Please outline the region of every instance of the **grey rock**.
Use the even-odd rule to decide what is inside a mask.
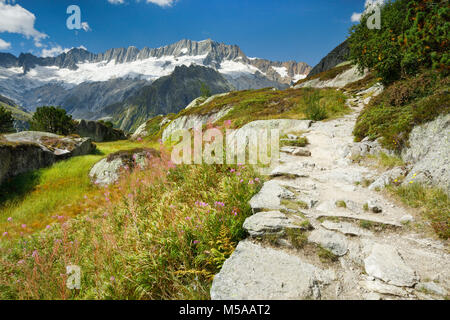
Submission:
[[[266,235],[280,235],[284,234],[285,229],[300,229],[300,226],[296,224],[294,220],[289,218],[284,214],[278,211],[271,211],[269,212],[260,212],[253,215],[246,219],[243,225],[243,228],[248,231],[249,235],[254,237],[258,237]]]
[[[371,232],[355,226],[353,224],[346,222],[334,222],[327,220],[322,223],[323,227],[329,230],[336,231],[338,231],[346,235],[359,236],[369,236],[373,234]]]
[[[414,221],[414,217],[411,215],[405,215],[401,217],[399,221],[403,224],[405,224],[410,223]]]
[[[362,79],[368,75],[368,69],[361,73],[356,65],[351,68],[343,72],[332,79],[328,80],[313,79],[294,86],[295,89],[307,87],[322,88],[331,87],[340,88],[344,87],[348,84],[355,82]]]
[[[309,175],[309,171],[316,166],[314,165],[316,164],[309,162],[305,162],[293,163],[291,162],[286,164],[282,164],[276,167],[271,171],[270,175],[274,177],[280,176],[299,177],[308,177]]]
[[[311,77],[325,71],[327,71],[340,64],[348,60],[350,51],[347,40],[335,48],[322,59],[311,71],[308,75],[308,77]]]
[[[386,284],[378,280],[373,280],[375,281],[363,281],[359,283],[368,290],[374,292],[381,294],[391,295],[395,296],[406,297],[408,296],[408,292],[396,286]]]
[[[311,156],[311,152],[308,149],[304,148],[298,147],[291,153],[295,156],[302,156],[307,157]]]
[[[305,262],[299,257],[282,251],[264,247],[246,240],[240,242],[232,255],[224,264],[220,272],[214,278],[210,293],[213,300],[297,300],[318,298],[321,294],[321,288],[335,279],[334,273],[320,269],[315,266]]]
[[[369,292],[369,293],[363,295],[364,300],[366,300],[371,301],[371,300],[375,301],[382,300],[381,296],[378,294],[373,292]]]
[[[281,152],[283,152],[297,156],[302,156],[307,157],[311,156],[311,152],[308,149],[300,147],[289,146],[285,146],[280,149]]]
[[[405,174],[405,170],[401,167],[397,167],[392,169],[385,172],[381,175],[369,186],[369,190],[383,189],[386,186],[390,184],[396,179],[404,175]]]
[[[197,114],[182,116],[178,118],[173,120],[164,130],[162,136],[162,140],[165,141],[169,140],[176,131],[190,129],[198,127],[201,128],[205,124],[210,123],[214,123],[223,117],[230,112],[234,108],[230,107],[226,107],[218,111],[203,115]]]
[[[101,142],[121,140],[125,140],[126,137],[123,131],[106,126],[105,124],[98,121],[90,121],[82,120],[78,122],[75,128],[75,133],[83,137],[87,137],[91,138],[94,142]]]
[[[448,294],[446,290],[440,286],[433,282],[422,282],[418,284],[417,284],[415,288],[415,289],[428,292],[434,294],[442,296],[446,296]]]
[[[383,211],[381,206],[377,200],[372,200],[374,199],[370,200],[367,203],[369,211],[370,211],[374,213],[381,213]]]
[[[274,119],[272,120],[259,120],[248,123],[233,132],[227,136],[227,142],[231,145],[237,145],[238,154],[239,156],[239,152],[244,152],[249,144],[249,138],[254,136],[258,138],[258,133],[266,129],[268,133],[272,130],[277,130],[280,137],[291,132],[305,131],[312,125],[312,120],[279,119]],[[272,153],[277,153],[279,152],[278,145],[272,145],[271,148]],[[274,157],[277,158],[275,154]]]
[[[346,254],[348,250],[348,245],[345,237],[341,234],[335,232],[322,230],[315,230],[311,232],[308,238],[308,241],[314,243],[318,244],[324,248],[330,250],[334,254],[338,256],[342,256]]]
[[[414,270],[407,266],[398,252],[396,248],[388,245],[378,244],[374,244],[370,254],[364,261],[365,269],[367,274],[392,285],[410,287],[414,286],[419,280]]]
[[[120,151],[110,155],[96,163],[89,172],[89,176],[95,185],[106,186],[118,181],[123,170],[132,170],[136,168],[144,169],[147,165],[147,161],[158,154],[154,149],[139,149],[134,152]]]
[[[265,182],[259,193],[256,194],[250,201],[250,206],[254,212],[258,212],[264,209],[275,210],[281,209],[281,196],[286,195],[287,190],[279,185],[276,181],[270,180],[272,181]]]
[[[440,187],[450,196],[450,113],[439,117],[432,121],[414,128],[410,134],[409,141],[409,148],[402,150],[402,156],[403,160],[411,164],[411,168],[409,173],[404,181],[405,185],[411,181],[415,181]]]

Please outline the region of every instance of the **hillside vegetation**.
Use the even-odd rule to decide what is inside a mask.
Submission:
[[[449,42],[450,20],[450,8],[447,1],[437,1],[397,0],[386,4],[381,7],[381,30],[370,30],[366,25],[369,14],[363,15],[361,23],[351,28],[349,40],[350,54],[353,63],[357,64],[362,69],[367,68],[387,86],[386,90],[369,104],[359,117],[354,132],[357,140],[361,140],[366,136],[372,139],[382,138],[381,142],[387,147],[398,151],[407,146],[409,134],[413,127],[432,120],[438,116],[450,112],[449,97],[450,46]]]
[[[217,273],[225,260],[231,255],[237,242],[245,236],[242,225],[251,212],[248,202],[255,192],[259,190],[261,183],[250,168],[219,166],[174,166],[162,159],[149,164],[150,170],[137,171],[125,176],[117,185],[104,189],[101,194],[88,195],[85,203],[102,203],[99,207],[88,210],[86,214],[73,219],[63,213],[43,232],[15,240],[3,241],[11,236],[4,233],[0,248],[0,299],[208,299],[212,276]],[[65,285],[67,278],[65,268],[68,263],[80,266],[82,271],[82,290],[69,290]],[[15,223],[13,219],[9,223]]]
[[[264,88],[266,89],[254,90],[236,91],[222,97],[214,99],[209,103],[196,107],[189,108],[182,111],[178,114],[178,117],[186,115],[203,115],[215,112],[227,107],[232,107],[232,110],[217,122],[219,126],[225,121],[231,121],[233,128],[238,128],[252,121],[258,120],[281,119],[304,119],[321,120],[341,116],[349,112],[349,108],[345,104],[345,96],[342,92],[331,89],[316,89],[310,88],[279,90],[275,90],[271,88]],[[322,115],[316,118],[317,112]]]
[[[444,75],[448,75],[450,68],[450,44],[449,40],[450,22],[450,7],[447,0],[399,0],[388,2],[381,7],[381,30],[372,30],[367,27],[367,21],[371,13],[362,16],[361,23],[353,26],[350,32],[349,43],[351,60],[362,70],[366,68],[372,69],[378,78],[379,76],[386,85],[406,76],[414,76],[422,68],[437,70]]]
[[[450,112],[449,94],[450,84],[449,77],[442,77],[437,71],[423,71],[421,74],[397,81],[387,87],[383,93],[371,101],[369,105],[363,110],[359,117],[356,125],[354,129],[354,134],[357,140],[361,140],[366,136],[372,139],[382,138],[381,143],[386,147],[398,151],[408,146],[408,142],[409,134],[415,126],[431,121],[441,114],[446,114]]]

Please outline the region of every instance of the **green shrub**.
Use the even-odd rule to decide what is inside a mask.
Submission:
[[[372,13],[363,15],[360,23],[351,28],[349,37],[350,55],[353,63],[358,64],[361,69],[368,68],[373,69],[378,77],[385,83],[389,83],[409,75],[415,75],[421,67],[433,68],[447,75],[450,67],[450,44],[448,37],[450,26],[450,8],[447,1],[441,0],[434,1],[412,0],[397,0],[386,3],[381,9],[381,30],[371,30],[367,28],[367,21]]]
[[[433,120],[441,114],[445,114],[450,111],[449,102],[449,77],[441,77],[437,72],[429,71],[423,71],[418,76],[410,77],[396,82],[387,87],[383,93],[373,99],[369,104],[361,113],[358,118],[353,132],[357,141],[361,140],[365,137],[372,139],[382,138],[381,141],[382,145],[390,149],[400,151],[403,147],[407,146],[409,135],[414,126]]]
[[[13,119],[12,114],[13,113],[7,110],[2,106],[0,106],[0,133],[6,133],[15,132]]]
[[[317,91],[313,91],[308,97],[307,100],[307,104],[305,112],[307,118],[316,121],[320,121],[325,119],[328,117],[326,108],[320,105],[320,95]]]
[[[61,135],[68,135],[74,132],[75,125],[71,115],[67,115],[66,110],[59,107],[49,106],[45,106],[41,107],[38,107],[36,111],[33,115],[31,122],[31,130],[36,131],[41,131],[48,132]]]

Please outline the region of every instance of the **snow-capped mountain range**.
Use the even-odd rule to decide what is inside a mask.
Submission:
[[[22,54],[18,57],[5,53],[0,53],[0,94],[12,99],[30,111],[41,105],[60,105],[76,116],[95,118],[95,113],[110,104],[122,101],[143,87],[164,76],[168,76],[179,66],[199,65],[211,68],[220,73],[236,90],[261,88],[270,86],[285,87],[305,77],[312,68],[304,62],[274,62],[263,59],[247,57],[238,46],[219,43],[211,40],[198,41],[182,40],[174,44],[154,49],[144,48],[140,50],[135,47],[111,49],[103,53],[95,54],[81,48],[76,48],[55,57],[37,57],[31,54]],[[89,114],[76,112],[80,103],[89,108]]]

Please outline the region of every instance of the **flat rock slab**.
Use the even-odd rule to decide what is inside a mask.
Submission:
[[[296,224],[294,220],[290,218],[288,218],[285,214],[278,211],[272,211],[268,212],[260,212],[246,219],[243,225],[244,229],[248,231],[251,236],[255,237],[267,235],[279,234],[283,234],[285,229],[300,229],[300,226]]]
[[[275,181],[272,180],[265,183],[259,193],[252,197],[250,201],[250,205],[254,212],[258,212],[264,209],[277,210],[281,209],[281,198],[283,195],[287,196],[286,189],[282,187]]]
[[[408,292],[405,291],[405,290],[393,285],[386,284],[378,280],[370,281],[366,280],[359,283],[363,286],[363,287],[372,292],[375,292],[381,294],[391,295],[395,296],[406,297],[408,296]]]
[[[310,172],[315,166],[315,164],[311,162],[304,162],[296,163],[288,162],[290,163],[283,164],[276,167],[270,174],[273,177],[281,176],[300,177],[309,177],[308,172]]]
[[[295,156],[300,156],[307,157],[311,156],[311,152],[308,149],[300,147],[290,146],[285,146],[280,149],[281,152],[283,152],[291,154]]]
[[[326,229],[340,232],[346,235],[357,236],[369,236],[373,235],[373,233],[355,226],[353,224],[346,222],[334,222],[327,220],[322,223],[322,226]]]
[[[321,213],[316,216],[317,219],[324,218],[339,218],[348,219],[359,220],[363,220],[375,223],[382,224],[389,226],[398,227],[402,227],[403,225],[397,222],[381,217],[375,217],[370,215],[364,214],[358,214],[358,215],[343,213]],[[319,206],[316,210],[320,210]]]
[[[416,287],[417,290],[425,291],[425,292],[442,296],[447,296],[448,294],[447,290],[441,287],[440,286],[433,282],[422,282],[424,283],[419,283]]]
[[[339,233],[331,231],[323,230],[315,230],[311,232],[308,238],[308,241],[314,243],[318,244],[324,248],[330,250],[334,254],[338,256],[342,256],[346,254],[348,250],[348,245],[345,236]]]
[[[365,269],[368,275],[372,276],[385,282],[392,285],[410,287],[414,286],[419,280],[414,270],[407,266],[397,250],[397,249],[389,245],[375,244],[370,254],[364,261]]]
[[[224,264],[219,274],[215,276],[210,293],[212,300],[289,300],[320,299],[320,287],[330,283],[335,277],[333,272],[320,269],[315,266],[305,262],[300,258],[282,251],[264,247],[246,240],[240,242],[232,255]]]

